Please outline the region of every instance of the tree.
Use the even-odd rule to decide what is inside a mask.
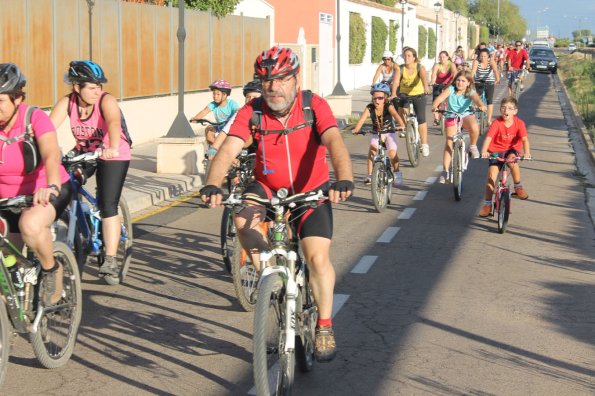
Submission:
[[[428,58],[433,59],[435,59],[436,55],[436,49],[437,39],[436,34],[433,28],[430,27],[428,30]]]
[[[516,40],[524,37],[527,29],[527,23],[525,19],[520,16],[519,7],[510,1],[506,0],[500,2],[500,18],[498,18],[498,14],[493,0],[475,0],[470,7],[470,12],[474,20],[482,26],[487,28],[488,22],[490,26],[490,33],[494,36],[498,35],[506,40]],[[483,36],[483,32],[480,30],[480,36]]]
[[[184,0],[185,6],[188,8],[195,9],[203,11],[211,11],[214,16],[221,17],[232,13],[241,0]],[[178,6],[178,0],[172,0],[174,8]]]
[[[364,57],[366,46],[366,26],[361,16],[357,13],[350,12],[349,29],[349,64],[358,64],[362,63]]]
[[[444,5],[445,8],[451,11],[457,11],[461,13],[461,15],[468,15],[469,13],[469,4],[467,0],[445,0]]]
[[[385,23],[382,18],[374,16],[372,17],[371,56],[372,62],[380,62],[382,59],[382,54],[386,47],[386,41],[388,33],[387,25]]]
[[[389,23],[389,50],[394,53],[396,52],[397,44],[397,35],[399,27],[399,23],[396,21],[392,21],[392,19]]]
[[[419,59],[423,59],[426,55],[427,51],[427,46],[428,42],[427,37],[427,31],[425,27],[419,24],[418,29],[418,55]]]
[[[386,5],[392,7],[394,7],[396,0],[371,0],[373,1],[380,4]]]

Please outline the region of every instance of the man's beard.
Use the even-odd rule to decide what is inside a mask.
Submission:
[[[265,100],[272,114],[278,117],[284,116],[288,114],[297,96],[297,88],[294,88],[292,92],[289,93],[287,99],[283,94],[276,92],[270,92],[272,93],[264,92],[263,95]],[[279,96],[287,100],[282,103],[270,101],[270,97],[274,97]]]

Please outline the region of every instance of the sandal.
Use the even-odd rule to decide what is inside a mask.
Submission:
[[[433,122],[433,126],[438,126],[440,125],[440,121],[435,119]]]

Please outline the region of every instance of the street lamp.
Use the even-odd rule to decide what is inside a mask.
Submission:
[[[459,42],[458,25],[458,18],[460,17],[460,13],[459,11],[455,11],[454,13],[455,21],[455,25],[456,43],[457,48],[459,46]]]
[[[401,43],[402,51],[403,53],[404,45],[404,27],[405,29],[404,22],[404,13],[405,5],[407,4],[407,0],[399,0],[400,5],[401,3],[402,11],[402,15],[401,34]]]
[[[442,4],[440,2],[436,2],[434,5],[434,9],[436,14],[436,28],[435,32],[436,32],[435,48],[436,64],[438,61],[438,16],[442,8]]]

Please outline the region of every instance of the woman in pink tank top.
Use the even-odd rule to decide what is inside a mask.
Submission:
[[[14,63],[2,63],[0,67],[0,198],[9,198],[20,195],[33,195],[33,205],[17,215],[8,210],[0,211],[0,219],[10,234],[10,239],[16,243],[25,242],[35,253],[41,264],[42,269],[41,286],[41,296],[44,307],[58,303],[61,299],[63,286],[63,269],[61,264],[54,260],[52,239],[50,227],[70,202],[72,191],[67,173],[59,161],[60,153],[55,129],[47,115],[43,111],[33,108],[24,103],[25,97],[24,88],[26,81],[19,68]],[[31,158],[24,149],[26,127],[30,124],[41,159],[37,167],[27,167],[27,159]],[[51,203],[50,196],[55,196]],[[22,242],[18,237],[19,231]]]
[[[116,259],[120,233],[120,219],[118,215],[118,206],[131,157],[131,142],[122,113],[115,98],[102,90],[102,85],[108,81],[101,67],[96,62],[84,61],[71,61],[65,80],[72,86],[72,92],[58,101],[49,115],[56,128],[68,117],[73,135],[76,140],[75,151],[84,152],[101,150],[102,154],[97,164],[97,198],[102,220],[103,232],[106,248],[106,256],[104,262],[99,269],[99,275],[119,276],[118,264]]]
[[[432,70],[431,80],[431,84],[433,87],[433,100],[435,100],[440,94],[452,81],[457,72],[456,66],[452,61],[447,51],[441,51],[439,54],[439,61],[434,66]],[[434,126],[438,126],[440,114],[438,113],[434,113]]]

